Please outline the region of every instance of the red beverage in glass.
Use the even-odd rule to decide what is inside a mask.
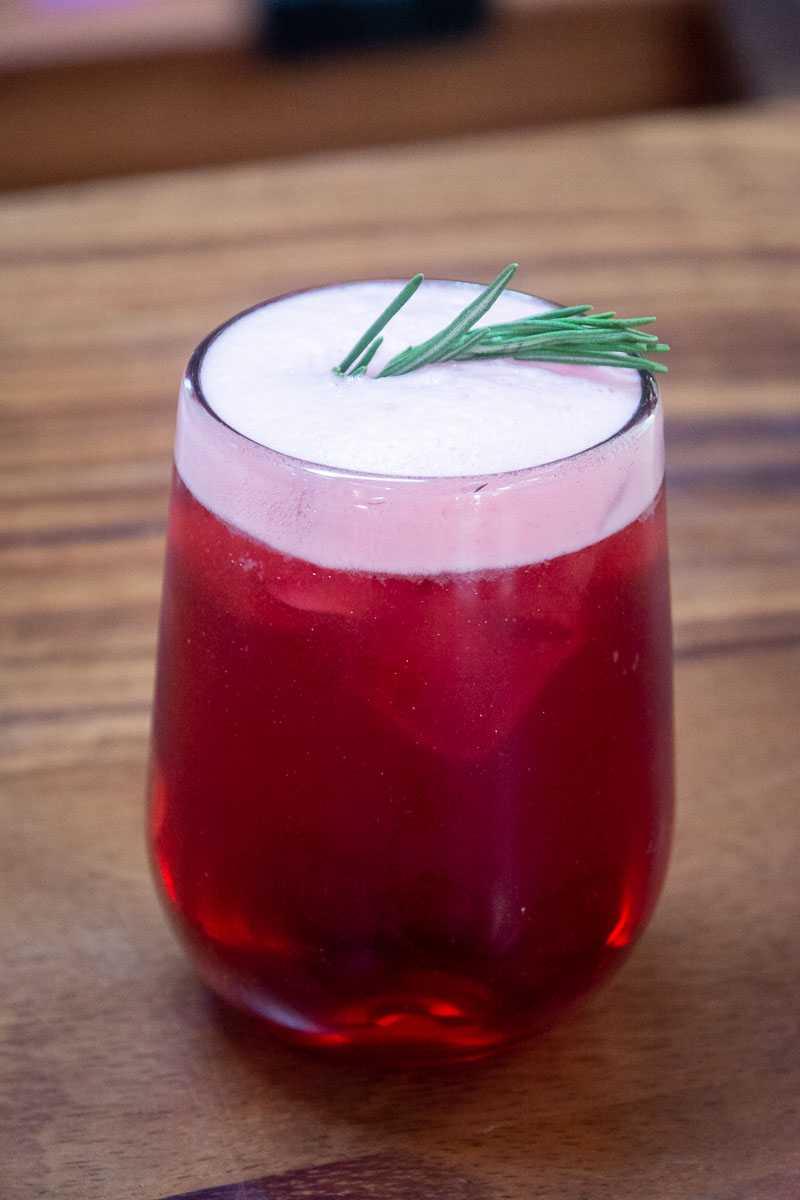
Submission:
[[[638,463],[660,449],[657,400],[646,379],[632,420],[604,448],[590,448],[554,472],[550,466],[496,476],[405,479],[318,468],[248,441],[212,415],[200,392],[200,368],[208,343],[196,357],[184,396],[170,520],[155,709],[151,825],[153,854],[167,905],[203,977],[225,998],[265,1019],[278,1033],[304,1044],[422,1057],[474,1056],[550,1022],[622,961],[653,908],[667,864],[672,804],[671,648],[663,488],[657,485],[641,509]],[[589,509],[599,501],[592,488],[605,470],[604,506],[618,507],[626,487],[633,497],[613,532],[565,553],[516,562],[531,537],[524,515],[532,505],[562,505],[557,537],[574,534],[574,518],[563,519],[565,497],[576,493]],[[308,558],[253,534],[253,513],[301,512],[300,494],[313,513],[304,523]],[[222,475],[235,467],[243,480],[239,510],[192,467],[218,442]],[[492,527],[523,530],[501,538],[509,566],[470,564],[473,545],[486,558]],[[320,563],[335,543],[344,558],[366,544],[375,569]],[[427,570],[419,539],[437,544]],[[441,558],[448,535],[460,558]],[[274,526],[277,542],[288,527],[282,517]]]

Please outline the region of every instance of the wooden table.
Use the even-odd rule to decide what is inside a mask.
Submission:
[[[0,1191],[5,1200],[145,1200],[264,1175],[279,1176],[262,1187],[213,1191],[213,1197],[486,1200],[795,1200],[800,1194],[800,909],[797,723],[800,652],[798,189],[800,182],[800,109],[785,107],[629,122],[57,190],[6,200],[0,213],[2,389],[3,802],[0,841],[1,1036]],[[521,284],[560,298],[655,312],[674,347],[667,389],[677,652],[680,818],[672,874],[655,920],[625,971],[568,1023],[501,1061],[443,1074],[379,1076],[364,1068],[326,1064],[259,1040],[210,1005],[165,925],[148,876],[142,836],[142,796],[173,404],[181,367],[197,337],[230,312],[293,285],[412,270],[486,278],[512,256],[522,260]]]

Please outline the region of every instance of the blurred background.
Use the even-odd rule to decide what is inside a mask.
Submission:
[[[648,111],[723,104],[797,91],[800,54],[800,0],[263,0],[0,0],[0,187],[9,189],[122,174],[249,160]]]

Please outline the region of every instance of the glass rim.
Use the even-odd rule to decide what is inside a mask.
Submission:
[[[230,425],[210,404],[203,391],[200,379],[204,359],[212,344],[232,325],[254,312],[298,295],[334,288],[353,286],[366,283],[397,283],[401,288],[407,280],[387,277],[372,277],[355,279],[289,290],[251,305],[237,312],[209,332],[198,344],[190,356],[182,382],[189,385],[191,396],[215,422],[239,439],[260,451],[291,466],[314,474],[357,480],[403,482],[419,484],[450,481],[454,483],[519,477],[576,461],[609,445],[644,423],[657,410],[659,395],[655,377],[645,370],[637,370],[641,384],[639,402],[627,422],[605,438],[571,454],[542,462],[512,469],[449,475],[410,475],[342,467],[302,458],[266,445]],[[513,289],[506,289],[506,294],[540,301],[557,308],[562,306],[547,298]],[[483,286],[463,279],[431,278],[430,282],[478,287]]]

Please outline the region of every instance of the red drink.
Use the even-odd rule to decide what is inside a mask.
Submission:
[[[669,846],[672,794],[670,626],[663,491],[618,531],[568,554],[505,568],[395,573],[323,566],[279,551],[209,511],[176,475],[171,510],[155,712],[151,832],[156,864],[168,906],[202,975],[226,998],[262,1017],[285,1036],[310,1045],[368,1048],[422,1055],[474,1055],[549,1022],[620,963],[652,910],[663,878]]]

